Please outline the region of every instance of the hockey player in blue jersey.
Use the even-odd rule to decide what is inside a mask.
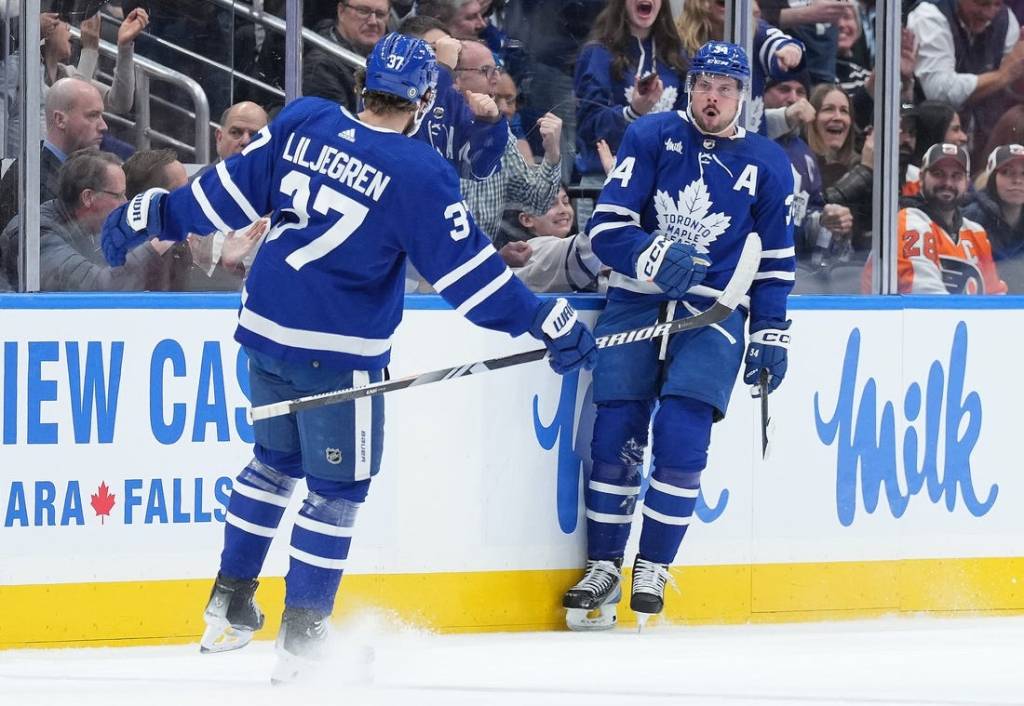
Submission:
[[[564,299],[541,301],[515,278],[464,207],[455,171],[428,144],[410,138],[431,106],[438,73],[434,55],[424,41],[392,33],[378,42],[368,59],[363,95],[365,110],[355,117],[338,104],[315,97],[293,101],[239,154],[177,191],[148,190],[111,214],[104,227],[101,245],[110,264],[123,264],[127,251],[152,237],[181,241],[191,232],[229,231],[269,213],[272,225],[245,284],[235,337],[248,351],[252,405],[261,405],[315,393],[380,381],[390,356],[391,337],[402,316],[404,273],[407,258],[454,308],[476,324],[516,335],[529,332],[548,346],[551,365],[559,374],[594,364],[595,340]],[[291,531],[284,614],[277,642],[278,661],[273,678],[282,682],[294,678],[306,661],[322,653],[326,626],[349,551],[356,515],[379,468],[383,441],[383,398],[372,397],[255,423],[255,456],[236,479],[227,509],[220,569],[205,612],[204,652],[241,648],[264,622],[254,597],[259,572],[297,480],[304,477],[309,491]]]
[[[596,629],[612,627],[620,594],[621,564],[642,480],[641,470],[653,409],[653,468],[644,501],[639,551],[633,565],[631,607],[641,621],[663,610],[665,582],[697,502],[713,422],[723,418],[743,356],[745,318],[750,318],[744,382],[753,385],[766,370],[769,390],[774,390],[786,374],[788,338],[787,297],[794,283],[795,258],[789,210],[793,185],[789,160],[777,145],[736,125],[750,71],[745,51],[735,45],[712,40],[695,52],[687,78],[688,109],[639,118],[627,130],[588,227],[595,254],[612,269],[607,303],[594,333],[605,334],[694,314],[707,307],[729,281],[749,233],[758,233],[763,243],[762,259],[747,301],[722,323],[659,339],[600,349],[594,375],[594,398],[597,408],[592,445],[593,468],[585,493],[588,540],[587,566],[583,578],[563,596],[570,628]]]

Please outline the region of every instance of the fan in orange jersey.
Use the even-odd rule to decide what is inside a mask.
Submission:
[[[901,243],[898,265],[899,292],[904,293],[963,294],[1005,294],[1008,286],[998,277],[987,235],[979,224],[962,216],[960,203],[968,189],[969,157],[963,147],[941,142],[930,147],[923,158],[921,169],[921,193],[919,197],[903,200],[905,207],[898,212],[898,233]]]

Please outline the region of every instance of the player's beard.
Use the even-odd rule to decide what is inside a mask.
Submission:
[[[725,131],[732,125],[736,125],[736,116],[742,105],[738,103],[734,113],[728,114],[719,107],[714,108],[716,114],[712,117],[705,115],[704,110],[699,113],[693,111],[691,106],[689,110],[693,119],[700,131],[706,134],[716,135]]]

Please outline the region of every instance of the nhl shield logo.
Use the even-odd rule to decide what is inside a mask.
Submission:
[[[340,449],[336,448],[327,448],[325,453],[327,462],[332,464],[337,465],[341,463],[342,459],[342,454]]]

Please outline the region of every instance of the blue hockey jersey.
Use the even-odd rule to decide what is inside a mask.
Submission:
[[[604,45],[591,43],[584,47],[576,64],[574,83],[574,92],[577,99],[576,168],[581,174],[603,174],[603,169],[596,151],[596,142],[605,139],[614,155],[628,124],[623,109],[630,104],[635,87],[636,78],[656,70],[664,86],[662,96],[650,113],[654,113],[684,109],[686,99],[684,77],[669,66],[656,59],[653,39],[649,37],[642,41],[638,40],[630,45],[631,70],[626,72],[622,80],[614,80],[611,73],[612,55]]]
[[[758,20],[753,45],[754,60],[751,67],[752,71],[749,102],[747,106],[747,128],[766,136],[766,126],[763,117],[763,98],[766,82],[769,77],[777,81],[794,80],[806,66],[806,57],[802,58],[800,64],[790,72],[782,69],[775,55],[778,50],[789,44],[798,45],[803,51],[803,44],[763,20]]]
[[[761,263],[749,296],[750,321],[786,320],[786,299],[795,282],[795,255],[789,210],[792,202],[793,182],[791,165],[782,149],[772,141],[740,128],[733,138],[714,138],[700,133],[682,111],[642,117],[627,130],[588,227],[595,255],[614,270],[609,280],[608,299],[626,300],[641,297],[669,299],[654,282],[637,279],[637,259],[657,234],[692,245],[712,262],[703,283],[690,289],[685,299],[701,306],[720,294],[732,275],[748,233],[759,233],[763,249]]]
[[[182,240],[190,232],[230,231],[245,226],[263,214],[270,214],[271,228],[255,260],[244,289],[235,339],[244,345],[273,356],[296,361],[318,360],[338,368],[379,369],[388,364],[392,334],[402,318],[406,257],[455,309],[478,325],[518,335],[528,330],[540,302],[510,271],[464,207],[456,173],[428,144],[362,123],[336,103],[317,98],[302,98],[291,103],[239,153],[163,199],[163,239]]]
[[[460,177],[475,180],[486,179],[499,170],[508,137],[508,124],[504,116],[494,123],[477,120],[462,95],[455,86],[449,68],[439,65],[435,104],[423,121],[414,137],[428,143],[455,168]]]

